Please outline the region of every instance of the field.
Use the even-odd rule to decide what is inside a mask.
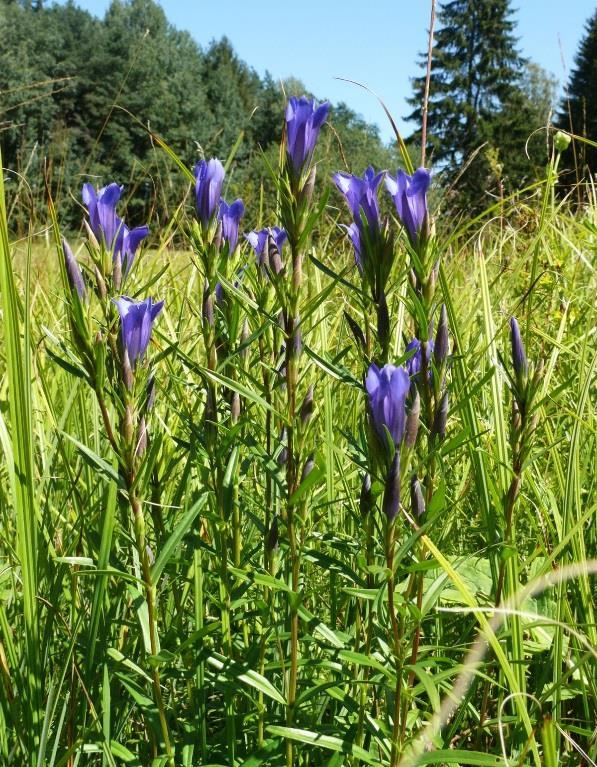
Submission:
[[[91,192],[88,233],[64,246],[50,202],[50,238],[10,241],[3,187],[0,215],[2,338],[0,365],[0,763],[7,765],[361,766],[472,765],[499,767],[588,767],[597,761],[597,627],[595,623],[595,324],[597,204],[589,186],[581,209],[556,191],[558,154],[555,148],[543,182],[467,221],[445,215],[441,189],[431,188],[428,214],[413,223],[398,192],[395,208],[382,183],[377,191],[392,215],[380,219],[366,194],[352,210],[360,239],[360,271],[344,230],[352,214],[331,180],[320,179],[312,197],[317,148],[298,159],[289,128],[288,143],[269,181],[280,203],[258,222],[242,220],[237,244],[232,213],[212,206],[219,170],[206,162],[197,179],[185,168],[192,194],[173,224],[136,252],[94,219]],[[285,227],[288,241],[248,242],[241,233],[273,225]],[[435,341],[406,350],[413,337]]]

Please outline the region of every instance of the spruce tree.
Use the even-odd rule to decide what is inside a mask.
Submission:
[[[490,200],[483,193],[495,190],[506,178],[509,186],[518,185],[524,179],[525,166],[520,161],[524,154],[524,141],[534,126],[531,106],[522,88],[525,61],[518,52],[515,25],[509,0],[453,0],[441,4],[438,13],[438,30],[435,36],[428,117],[428,154],[436,165],[445,169],[450,179],[462,172],[458,185],[460,203],[484,207]],[[408,117],[419,126],[413,137],[413,141],[421,140],[422,110],[425,76],[414,79],[414,94],[409,102],[415,109]]]
[[[586,24],[586,33],[579,46],[559,116],[559,123],[561,127],[577,135],[595,142],[597,137],[597,10]],[[571,162],[575,159],[577,166],[582,173],[587,170],[594,175],[597,171],[597,149],[583,142],[576,142],[576,158],[569,151],[567,159]]]

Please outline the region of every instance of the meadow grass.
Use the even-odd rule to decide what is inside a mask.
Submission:
[[[167,765],[166,731],[176,765],[205,765],[417,765],[588,766],[597,761],[595,579],[595,254],[597,250],[597,208],[592,200],[578,213],[552,196],[549,182],[491,215],[460,223],[437,221],[443,256],[437,291],[447,308],[450,332],[449,411],[446,438],[433,453],[434,484],[424,517],[415,520],[404,489],[390,573],[385,547],[385,523],[378,503],[364,515],[359,502],[367,452],[363,363],[344,312],[366,325],[358,277],[332,205],[324,210],[304,264],[301,361],[297,374],[297,404],[313,385],[313,413],[301,438],[315,465],[292,493],[293,531],[288,532],[287,475],[280,436],[287,393],[281,379],[276,297],[261,311],[253,252],[243,243],[241,259],[251,264],[241,282],[225,281],[228,337],[214,369],[201,331],[205,311],[201,267],[191,249],[173,249],[167,232],[158,248],[144,254],[128,291],[166,300],[151,345],[156,391],[143,474],[143,545],[131,509],[132,494],[108,441],[105,420],[73,345],[61,263],[55,249],[30,241],[10,243],[4,206],[0,210],[2,353],[0,360],[0,585],[0,762],[7,765]],[[518,316],[530,361],[544,363],[538,384],[533,448],[524,460],[515,505],[506,511],[513,473],[509,319]],[[405,255],[399,256],[389,283],[390,359],[401,360],[414,329],[407,302]],[[218,396],[218,428],[215,438],[204,419],[208,393]],[[289,709],[294,620],[297,628],[295,693]],[[393,645],[393,613],[399,622],[399,649]],[[373,477],[374,496],[382,479]]]

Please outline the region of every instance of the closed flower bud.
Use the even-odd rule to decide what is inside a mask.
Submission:
[[[97,250],[101,249],[99,243],[91,227],[85,218],[84,223],[88,237],[89,242],[93,249]]]
[[[447,356],[449,349],[449,342],[448,321],[447,312],[445,304],[442,304],[440,314],[440,318],[436,335],[434,350],[434,357],[437,368],[440,368]]]
[[[565,151],[569,146],[571,142],[571,136],[561,131],[557,131],[554,137],[554,146],[557,152],[561,152]]]
[[[240,416],[241,407],[241,403],[240,396],[238,392],[233,392],[232,396],[231,405],[231,421],[233,424],[237,423]]]
[[[372,510],[374,501],[373,501],[371,477],[367,472],[363,478],[359,500],[359,509],[362,516],[366,516]]]
[[[241,348],[240,355],[243,360],[246,359],[248,352],[248,340],[250,336],[250,332],[249,325],[247,319],[245,319],[242,327],[240,340],[240,344]]]
[[[94,271],[96,282],[97,287],[98,295],[103,302],[107,299],[107,289],[103,278],[99,270],[95,267]]]
[[[314,190],[316,175],[316,166],[314,165],[311,170],[304,185],[303,192],[304,197],[308,203],[312,200]]]
[[[513,316],[510,321],[511,337],[512,364],[514,369],[517,385],[521,391],[525,388],[528,374],[528,363],[517,320]]]
[[[281,430],[279,437],[279,443],[283,446],[276,459],[279,466],[283,466],[287,461],[288,457],[288,451],[286,445],[287,434],[285,426]]]
[[[278,519],[275,515],[269,529],[266,534],[266,548],[268,552],[273,552],[279,548],[279,534]]]
[[[382,292],[378,301],[377,314],[377,324],[378,336],[383,347],[389,337],[390,331],[390,324],[388,308],[385,293]]]
[[[410,407],[407,412],[404,441],[405,445],[408,449],[412,449],[416,443],[420,420],[420,396],[418,391],[415,387],[411,387],[411,393],[414,388],[414,391]]]
[[[203,300],[202,313],[204,321],[211,327],[215,326],[214,325],[214,308],[213,295],[209,292],[209,288],[206,286],[204,293]]]
[[[447,419],[448,415],[449,403],[448,392],[446,391],[441,398],[439,406],[435,414],[432,430],[432,436],[437,437],[440,441],[445,438]]]
[[[411,478],[410,487],[411,507],[413,515],[415,519],[421,518],[424,513],[426,508],[421,486],[416,474],[413,474]]]
[[[269,233],[267,239],[267,257],[268,265],[275,275],[279,275],[283,272],[284,268],[279,248],[273,233]]]
[[[355,320],[344,310],[344,316],[349,326],[357,344],[357,346],[360,346],[362,350],[366,350],[366,342],[364,334],[362,330]]]
[[[133,420],[133,413],[132,408],[130,404],[128,404],[125,409],[122,428],[123,428],[123,436],[126,444],[130,445],[135,437],[135,428]]]
[[[294,324],[293,345],[293,350],[294,356],[298,358],[302,352],[302,333],[300,325],[300,317],[296,316]]]
[[[396,449],[394,455],[386,480],[383,499],[383,511],[389,521],[393,521],[399,512],[401,487],[400,486],[400,454],[398,449]]]
[[[315,467],[314,455],[310,454],[304,464],[301,476],[301,482],[304,482],[309,475]]]
[[[114,257],[113,261],[112,280],[113,285],[115,290],[119,292],[122,280],[122,261],[120,253],[117,253]]]
[[[146,553],[148,561],[152,567],[155,562],[155,557],[153,551],[149,545],[146,545]]]
[[[81,270],[71,249],[66,239],[62,238],[62,244],[66,270],[68,280],[71,290],[76,293],[81,301],[85,301],[87,297],[86,289]]]
[[[142,457],[146,450],[147,446],[147,427],[146,422],[144,417],[142,416],[139,423],[137,441],[136,449],[135,453],[137,457]]]
[[[128,351],[125,347],[123,354],[123,364],[122,371],[123,381],[125,385],[128,390],[132,390],[133,386],[133,373],[129,357]]]
[[[147,391],[146,412],[149,413],[153,408],[155,401],[156,391],[155,376],[152,374],[149,379],[147,385]]]
[[[303,400],[300,411],[300,419],[303,427],[307,425],[313,414],[314,408],[314,403],[313,399],[314,393],[314,389],[313,385],[310,385]]]

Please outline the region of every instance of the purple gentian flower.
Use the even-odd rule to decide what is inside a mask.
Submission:
[[[361,222],[363,213],[366,222],[371,230],[376,231],[380,228],[380,216],[377,192],[379,185],[385,174],[385,170],[376,174],[372,166],[369,166],[361,177],[339,172],[333,175],[333,181],[346,200],[355,222]]]
[[[62,238],[62,244],[68,281],[72,291],[76,291],[80,300],[85,302],[87,293],[81,270],[71,249],[65,238]]]
[[[380,215],[377,191],[380,183],[385,174],[385,171],[376,174],[372,166],[366,169],[362,177],[340,172],[333,175],[333,180],[336,186],[345,198],[354,220],[350,226],[345,227],[354,248],[356,265],[362,273],[363,266],[363,243],[380,231]],[[368,231],[364,238],[362,234],[365,226]]]
[[[134,369],[137,360],[142,359],[150,340],[153,324],[163,307],[165,302],[161,301],[156,303],[150,298],[137,302],[125,296],[114,301],[120,315],[121,323],[121,337],[123,348],[126,352],[132,369]]]
[[[373,425],[380,439],[385,442],[387,428],[396,447],[400,446],[404,433],[406,414],[405,402],[410,386],[410,376],[404,367],[396,367],[390,364],[386,364],[380,369],[373,363],[369,368],[366,378],[366,388],[369,398],[369,402]]]
[[[299,173],[310,159],[313,153],[320,129],[326,119],[329,108],[329,102],[324,102],[317,107],[315,100],[304,97],[291,97],[287,103],[285,115],[286,123],[286,140],[287,152],[295,172]]]
[[[413,246],[418,245],[418,239],[428,214],[427,195],[431,180],[431,172],[424,168],[419,168],[411,177],[402,170],[398,170],[396,177],[388,175],[386,179],[386,187],[393,198],[398,216],[405,228]]]
[[[522,340],[518,323],[516,318],[512,317],[510,321],[511,337],[512,362],[518,384],[522,388],[524,387],[528,373],[528,363],[524,346]]]
[[[284,229],[277,227],[271,227],[258,230],[254,230],[246,234],[245,237],[257,255],[259,264],[262,265],[265,261],[268,236],[271,235],[279,251],[280,251],[287,238],[287,234]]]
[[[196,164],[194,169],[194,173],[196,181],[195,186],[197,216],[202,224],[207,225],[211,220],[218,210],[220,201],[225,172],[224,168],[219,160],[214,158],[208,161],[203,160]]]
[[[124,188],[114,182],[96,191],[92,184],[85,182],[82,192],[83,201],[88,210],[91,230],[99,242],[103,242],[106,249],[112,252],[113,260],[119,258],[124,268],[125,276],[130,272],[139,243],[149,234],[149,227],[145,225],[130,229],[116,213],[116,207]]]
[[[240,221],[245,209],[242,200],[238,199],[229,205],[223,198],[220,202],[219,214],[219,219],[222,224],[222,239],[228,244],[229,252],[232,253],[236,247],[238,239],[238,233]]]
[[[407,354],[413,350],[415,350],[413,355],[405,362],[407,371],[411,377],[417,376],[423,367],[423,363],[421,342],[415,337],[406,347],[405,351]],[[428,374],[431,375],[431,370],[429,364],[430,358],[434,350],[434,342],[431,338],[427,344],[427,360]]]

